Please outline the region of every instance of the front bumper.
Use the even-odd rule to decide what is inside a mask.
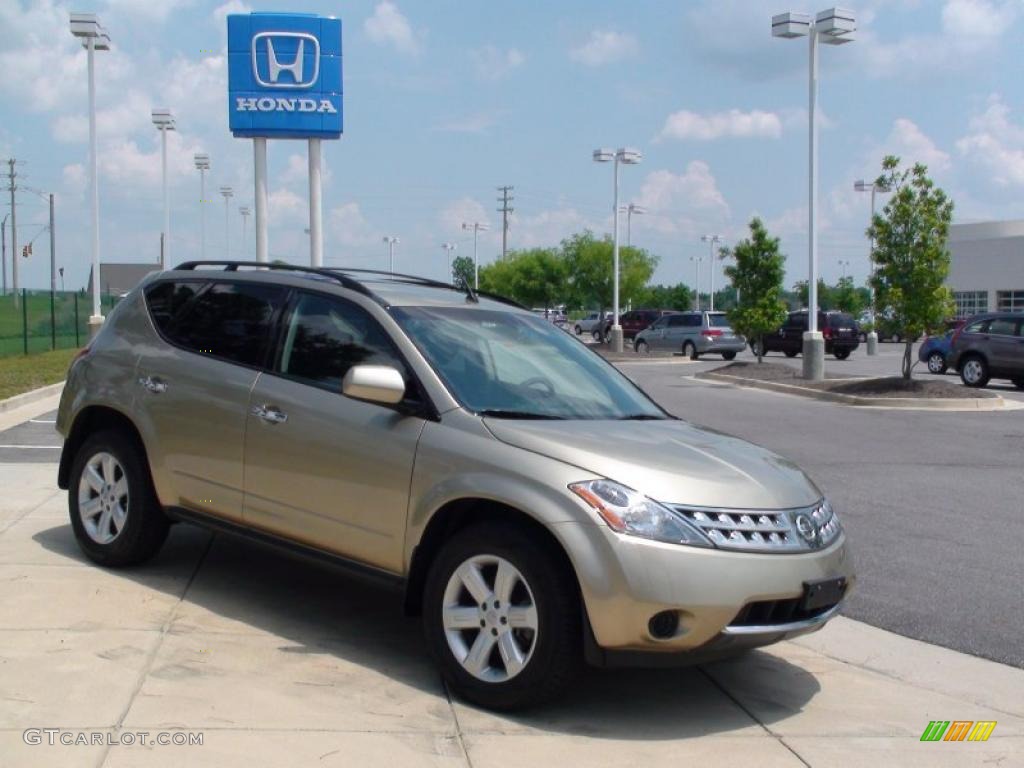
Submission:
[[[820,551],[795,554],[737,552],[660,543],[617,533],[600,524],[567,523],[558,525],[558,534],[573,558],[585,606],[593,647],[607,661],[614,657],[686,656],[668,663],[687,663],[775,642],[819,629],[837,612],[841,604],[810,618],[770,625],[733,624],[742,610],[751,602],[795,600],[803,595],[804,582],[843,577],[848,582],[844,598],[853,590],[855,578],[852,560],[843,533],[835,543]],[[679,618],[678,629],[668,638],[653,637],[649,625],[653,616],[664,611],[675,611]]]

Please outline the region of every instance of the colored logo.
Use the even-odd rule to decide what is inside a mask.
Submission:
[[[342,27],[340,19],[302,13],[251,13],[228,15],[228,92],[229,126],[235,138],[339,138],[343,128],[342,93]]]
[[[988,741],[998,721],[929,721],[919,741],[927,741],[931,742],[940,741]]]

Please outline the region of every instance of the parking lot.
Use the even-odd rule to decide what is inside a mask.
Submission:
[[[693,374],[722,363],[676,359],[624,363],[622,368],[674,414],[770,447],[802,465],[836,503],[855,547],[860,582],[842,617],[818,633],[734,660],[690,669],[591,671],[565,701],[516,717],[489,714],[450,698],[425,650],[418,621],[402,617],[399,596],[265,548],[179,524],[155,562],[129,570],[105,571],[84,561],[69,530],[65,496],[54,487],[58,446],[52,407],[0,433],[0,573],[7,586],[0,607],[0,749],[5,765],[413,765],[528,766],[560,761],[589,765],[668,765],[690,760],[705,765],[1010,765],[1024,753],[1022,645],[1015,630],[1024,623],[1019,587],[1024,570],[1016,550],[1024,532],[1019,456],[1024,445],[1024,409],[995,413],[943,413],[855,408],[695,380]],[[33,727],[123,733],[202,732],[203,746],[124,745],[52,746],[25,744],[24,729]],[[918,742],[923,726],[933,719],[998,720],[993,738],[985,744],[929,745]],[[859,353],[845,363],[828,360],[829,369],[857,375],[898,369],[898,350],[889,344],[874,360]]]

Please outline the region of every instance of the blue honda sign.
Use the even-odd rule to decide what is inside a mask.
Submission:
[[[293,13],[253,13],[228,15],[228,57],[229,127],[235,137],[298,138],[339,138],[342,132],[342,71],[340,19]]]

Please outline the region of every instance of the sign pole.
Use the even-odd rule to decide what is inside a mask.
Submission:
[[[308,143],[309,187],[309,215],[311,267],[322,267],[323,263],[322,203],[321,142],[320,138],[309,138]]]
[[[269,262],[268,251],[267,224],[267,139],[262,137],[253,138],[254,155],[255,207],[256,260],[260,262]]]

